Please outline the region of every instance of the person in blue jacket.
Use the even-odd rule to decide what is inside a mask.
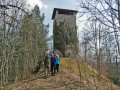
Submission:
[[[58,74],[59,71],[60,59],[58,54],[54,55],[56,56],[56,70]]]
[[[51,59],[50,57],[51,65],[51,72],[53,76],[55,76],[55,72],[56,62],[56,58],[54,54],[51,54]]]

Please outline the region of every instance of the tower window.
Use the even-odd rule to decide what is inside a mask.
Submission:
[[[58,13],[59,14],[71,15],[73,15],[73,12],[69,11],[65,11],[59,10]]]

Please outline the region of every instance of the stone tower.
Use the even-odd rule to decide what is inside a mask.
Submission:
[[[62,9],[58,8],[54,8],[52,16],[53,21],[54,19],[53,24],[53,45],[55,52],[56,50],[61,52],[64,58],[66,56],[67,48],[68,45],[72,43],[72,44],[76,44],[78,42],[77,35],[76,19],[76,15],[78,11],[74,10]]]

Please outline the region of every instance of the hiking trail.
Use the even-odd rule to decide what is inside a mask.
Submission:
[[[67,62],[69,62],[65,59],[63,59],[61,63],[60,69],[59,73],[54,76],[53,77],[50,73],[47,79],[45,77],[44,71],[43,67],[38,73],[34,74],[32,74],[28,77],[20,82],[18,82],[9,86],[5,87],[6,88],[0,89],[1,90],[97,90],[95,89],[100,90],[111,90],[112,87],[112,90],[120,90],[120,87],[116,85],[115,85],[106,77],[101,75],[101,77],[100,81],[98,81],[97,76],[97,71],[96,71],[91,67],[88,65],[84,63],[82,63],[80,64],[81,68],[81,78],[80,75],[78,73],[74,72],[74,70],[73,69],[69,69],[67,66]],[[74,62],[73,62],[70,64],[75,66]]]

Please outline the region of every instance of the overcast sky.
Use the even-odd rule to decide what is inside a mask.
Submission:
[[[52,17],[53,9],[56,8],[70,9],[77,10],[78,6],[77,8],[78,4],[76,0],[28,0],[28,2],[32,8],[37,4],[40,8],[41,9],[41,13],[45,13],[45,22],[43,23],[48,24],[48,22],[50,26],[49,31],[50,29],[50,35],[52,35],[53,25],[53,20],[51,19]]]

